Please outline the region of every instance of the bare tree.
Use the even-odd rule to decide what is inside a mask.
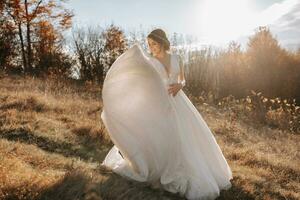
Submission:
[[[102,29],[99,27],[94,28],[89,26],[87,29],[82,28],[78,28],[73,31],[73,47],[75,54],[77,57],[78,64],[80,76],[81,79],[86,80],[99,81],[97,82],[102,83],[106,72],[119,55],[123,53],[126,48],[125,38],[122,31],[118,27],[111,25],[106,29]]]

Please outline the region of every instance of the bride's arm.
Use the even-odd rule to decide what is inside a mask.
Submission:
[[[185,86],[185,82],[184,67],[182,60],[182,59],[179,58],[179,55],[177,58],[178,60],[180,69],[178,74],[177,83],[170,84],[170,87],[168,88],[168,92],[172,94],[174,96]]]

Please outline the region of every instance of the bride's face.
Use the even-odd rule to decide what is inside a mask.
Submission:
[[[148,42],[148,45],[150,50],[153,55],[154,56],[159,55],[163,49],[162,45],[161,45],[157,42],[154,40],[150,38],[147,38]]]

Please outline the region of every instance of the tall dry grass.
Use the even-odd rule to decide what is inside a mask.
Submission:
[[[102,109],[101,94],[101,86],[90,83],[81,83],[74,81],[62,81],[54,78],[36,79],[28,77],[8,76],[1,74],[0,80],[0,199],[124,199],[183,199],[177,195],[169,193],[160,189],[152,189],[148,184],[128,180],[99,165],[112,145],[107,132],[100,119],[100,113]],[[269,124],[259,123],[254,120],[244,120],[243,116],[247,116],[247,111],[239,109],[238,117],[232,107],[224,103],[222,107],[211,106],[207,98],[189,96],[213,132],[233,171],[233,186],[230,190],[221,192],[220,199],[300,199],[300,192],[300,159],[299,150],[300,135],[293,134],[287,129],[270,128]]]

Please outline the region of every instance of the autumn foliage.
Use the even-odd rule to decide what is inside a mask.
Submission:
[[[62,32],[67,29],[70,28],[73,15],[71,11],[65,9],[63,3],[66,1],[50,0],[26,0],[22,1],[18,0],[3,0],[1,3],[1,12],[2,10],[1,20],[5,20],[4,25],[10,24],[11,29],[16,32],[15,37],[17,37],[17,44],[13,47],[21,52],[14,58],[16,63],[14,67],[19,67],[23,72],[31,74],[37,72],[39,72],[45,68],[51,67],[51,61],[49,57],[56,56],[62,52],[62,47],[60,43],[62,40]],[[40,60],[45,58],[44,57],[48,58],[49,62],[41,68]],[[46,41],[48,43],[43,47],[42,52],[40,47],[45,44]],[[5,65],[9,62],[7,61],[2,64]],[[51,47],[49,49],[45,50],[47,47]]]
[[[65,8],[65,1],[51,0],[2,0],[0,6],[0,68],[4,71],[38,76],[43,75],[51,75],[65,77],[75,77],[84,81],[92,81],[102,84],[107,71],[115,60],[136,41],[140,42],[143,48],[147,48],[146,33],[141,31],[140,36],[133,32],[127,34],[119,27],[112,24],[106,28],[100,27],[77,27],[72,25],[73,12]],[[251,94],[251,91],[260,92],[267,98],[282,98],[296,101],[296,104],[300,105],[300,51],[293,52],[283,48],[267,27],[259,27],[249,39],[245,50],[239,43],[234,41],[230,42],[226,48],[215,49],[210,46],[194,49],[176,48],[182,45],[191,43],[190,39],[181,37],[175,33],[170,38],[172,45],[172,49],[184,59],[187,83],[186,90],[196,96],[206,94],[210,95],[213,102],[218,103],[220,99],[232,95],[237,98],[243,98]],[[72,26],[72,36],[66,44],[66,37],[63,33]]]
[[[215,50],[214,51],[210,48],[206,48],[188,53],[188,58],[186,62],[187,76],[187,87],[189,91],[195,95],[199,95],[205,92],[206,94],[210,93],[215,103],[220,99],[229,95],[241,98],[251,94],[252,89],[258,93],[260,92],[268,98],[275,98],[279,97],[292,100],[295,99],[298,104],[300,104],[300,58],[299,53],[289,51],[281,47],[277,40],[267,27],[261,27],[256,30],[254,35],[249,38],[249,41],[246,49],[242,50],[241,45],[236,42],[232,42],[228,45],[227,49]]]

